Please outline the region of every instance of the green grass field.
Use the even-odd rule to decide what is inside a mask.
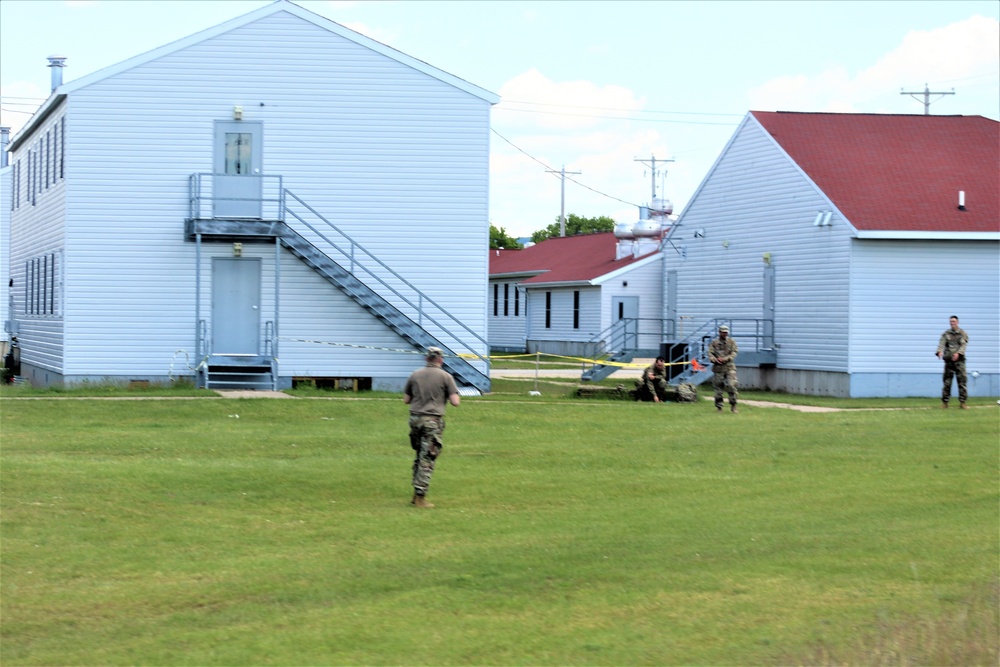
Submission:
[[[0,635],[3,665],[518,665],[997,664],[1000,414],[995,399],[974,401],[970,411],[932,409],[934,401],[866,401],[847,405],[914,408],[817,413],[745,406],[740,415],[716,414],[710,403],[659,405],[569,398],[566,386],[548,385],[545,396],[528,398],[524,384],[511,383],[508,393],[469,399],[449,411],[444,450],[430,490],[436,510],[412,509],[405,406],[394,396],[297,392],[298,400],[230,399],[68,400],[65,395],[0,392],[0,569]],[[777,396],[774,401],[809,403],[806,397]]]

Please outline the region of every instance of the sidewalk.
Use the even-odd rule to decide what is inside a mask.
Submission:
[[[620,381],[639,378],[643,368],[653,363],[653,359],[636,359],[629,363],[637,365],[637,367],[621,368],[613,372],[609,377]],[[583,371],[582,367],[555,369],[549,369],[542,365],[537,371],[537,378],[569,378],[579,380]],[[490,376],[494,378],[532,378],[536,376],[536,369],[491,369]]]

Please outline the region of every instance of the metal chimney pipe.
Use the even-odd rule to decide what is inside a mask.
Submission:
[[[51,70],[51,85],[52,91],[55,91],[58,87],[62,85],[63,79],[62,68],[66,67],[65,62],[67,58],[64,56],[55,55],[47,57],[50,64],[48,66]]]
[[[9,162],[9,156],[7,150],[9,143],[10,127],[2,126],[0,129],[0,168],[4,168],[8,166]]]

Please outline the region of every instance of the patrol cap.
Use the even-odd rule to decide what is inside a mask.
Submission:
[[[729,327],[724,325],[720,326],[718,330],[720,333],[724,332],[729,333]]]
[[[430,359],[439,358],[443,358],[443,351],[438,347],[431,346],[427,348],[426,358]]]

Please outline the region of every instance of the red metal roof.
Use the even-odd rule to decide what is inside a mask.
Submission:
[[[893,115],[774,112],[754,111],[750,113],[858,230],[877,231],[1000,232],[1000,122],[978,116]],[[965,211],[958,210],[959,191],[965,191]]]
[[[535,245],[521,250],[490,250],[489,275],[542,273],[522,281],[522,284],[539,284],[559,282],[580,282],[592,280],[648,257],[650,253],[638,258],[628,257],[615,261],[617,240],[612,232],[550,238]]]

